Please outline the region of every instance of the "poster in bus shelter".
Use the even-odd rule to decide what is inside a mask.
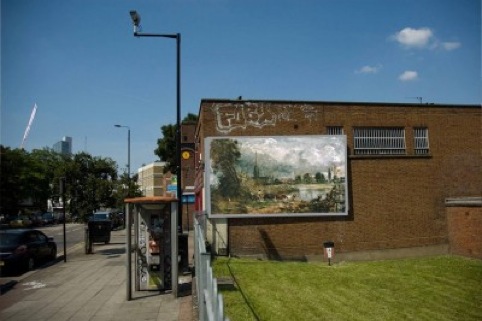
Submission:
[[[304,136],[248,136],[210,137],[205,139],[205,162],[206,212],[211,217],[239,218],[244,217],[316,216],[331,216],[348,215],[347,180],[347,154],[346,135],[309,135]]]

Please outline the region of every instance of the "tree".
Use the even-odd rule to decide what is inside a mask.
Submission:
[[[1,199],[1,206],[2,210],[9,214],[16,214],[20,208],[29,207],[31,211],[40,210],[44,211],[47,207],[47,200],[52,197],[53,191],[53,183],[56,177],[55,173],[59,168],[63,168],[64,157],[46,148],[41,150],[34,150],[30,153],[22,149],[13,149],[1,146],[1,175],[0,184],[2,198]]]
[[[65,201],[66,211],[74,215],[79,215],[85,219],[89,215],[98,208],[103,207],[116,207],[116,202],[115,187],[117,183],[117,165],[111,158],[95,157],[87,153],[83,152],[72,155],[63,155],[48,149],[32,151],[30,157],[34,160],[33,164],[42,164],[43,182],[42,188],[43,192],[48,197],[44,197],[39,208],[43,209],[46,207],[48,198],[58,200],[61,196],[65,196]],[[60,195],[60,180],[65,180],[65,195]],[[35,168],[32,164],[31,168]]]
[[[102,207],[108,208],[117,206],[116,202],[117,170],[117,165],[111,158],[94,157],[87,153],[82,152],[74,155],[72,162],[65,167],[64,175],[67,180],[67,186],[71,201],[70,205],[71,209],[71,213],[80,215],[84,220],[94,211]]]
[[[176,158],[176,125],[169,124],[161,127],[162,135],[163,137],[158,139],[157,143],[158,145],[157,149],[154,152],[161,160],[166,162],[166,166],[164,168],[165,172],[169,171],[175,174],[177,169]]]
[[[188,115],[183,119],[181,123],[184,124],[197,124],[198,120],[198,115],[190,113],[188,113]]]
[[[111,158],[94,157],[87,153],[83,152],[73,155],[62,155],[47,148],[33,151],[29,153],[22,149],[13,149],[0,145],[1,166],[0,187],[0,211],[9,214],[15,214],[25,205],[25,201],[29,201],[30,210],[46,210],[48,199],[56,200],[60,199],[60,181],[65,179],[64,202],[67,211],[74,215],[79,215],[84,219],[94,211],[102,207],[110,208],[114,207],[121,208],[126,195],[135,196],[140,196],[140,192],[135,182],[135,177],[131,179],[130,190],[127,195],[118,185],[123,184],[128,187],[127,174],[124,180],[117,180],[117,164]]]
[[[157,147],[154,151],[154,154],[158,156],[160,160],[166,162],[166,166],[164,168],[165,172],[169,171],[174,174],[178,173],[177,172],[177,159],[176,155],[177,151],[176,146],[176,133],[177,125],[169,124],[161,127],[162,137],[157,140]],[[182,120],[182,124],[195,124],[198,120],[198,116],[194,114],[190,113]]]
[[[1,163],[0,191],[1,195],[0,202],[1,211],[7,214],[13,214],[18,212],[20,202],[28,196],[24,187],[24,182],[27,169],[26,168],[27,155],[25,151],[19,149],[13,150],[8,147],[0,146],[1,158]]]
[[[34,175],[35,183],[35,188],[32,189],[33,196],[36,201],[34,202],[41,211],[47,210],[47,200],[55,194],[58,194],[60,178],[64,176],[62,171],[66,162],[70,161],[70,156],[60,154],[48,148],[36,149],[31,152],[29,156],[33,173],[38,173]]]
[[[130,197],[136,197],[143,196],[141,192],[138,185],[136,183],[138,177],[137,173],[131,177],[129,184],[129,178],[127,173],[123,173],[117,180],[115,183],[113,195],[115,199],[115,207],[121,210],[124,206],[124,199]]]

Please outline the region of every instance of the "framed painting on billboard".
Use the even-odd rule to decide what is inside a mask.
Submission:
[[[345,135],[305,135],[303,136],[235,136],[209,137],[205,139],[205,173],[206,211],[209,217],[239,218],[246,217],[314,216],[331,216],[348,215],[347,178],[347,148]]]

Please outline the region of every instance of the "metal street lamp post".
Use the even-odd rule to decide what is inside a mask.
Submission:
[[[139,30],[141,17],[135,10],[131,10],[130,14],[134,27],[134,37],[158,37],[176,39],[177,58],[176,77],[176,148],[177,182],[178,216],[179,232],[182,232],[182,195],[181,172],[181,119],[180,121],[181,113],[181,105],[180,82],[180,67],[181,33],[171,34],[143,33],[137,31]]]
[[[127,128],[128,130],[128,159],[127,166],[128,184],[128,192],[127,196],[130,196],[130,189],[131,185],[130,178],[131,173],[130,168],[130,128],[129,126],[121,125],[117,125],[119,124],[113,126],[120,128]]]
[[[134,27],[134,37],[156,37],[176,39],[176,121],[176,163],[177,185],[177,217],[173,227],[178,230],[171,233],[182,232],[182,192],[181,169],[181,110],[180,77],[180,67],[181,37],[180,33],[172,34],[142,33],[137,31],[139,30],[141,17],[135,10],[131,10],[130,14]],[[177,298],[178,286],[177,258],[178,254],[178,237],[173,237],[175,241],[171,242],[171,246],[174,251],[172,258],[172,289],[173,293]],[[130,273],[131,269],[130,264],[130,251],[128,251],[127,259],[128,269],[128,277],[127,298],[129,301],[131,296],[130,281]],[[130,237],[127,238],[127,243],[130,247]],[[128,213],[128,222],[130,222],[130,213]],[[130,236],[130,226],[127,233]]]
[[[126,258],[127,272],[127,280],[126,285],[127,283],[126,298],[128,302],[132,299],[131,284],[131,255],[130,251],[131,239],[131,225],[129,209],[128,205],[126,203],[124,213],[124,225],[127,229],[126,238],[126,250],[127,254]],[[128,128],[128,162],[127,166],[128,186],[128,190],[127,195],[130,196],[130,189],[131,185],[130,174],[130,127],[128,126],[116,124],[115,127],[120,128]]]

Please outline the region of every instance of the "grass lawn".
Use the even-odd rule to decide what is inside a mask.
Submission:
[[[231,272],[235,279],[235,287],[222,289],[226,314],[232,321],[253,320],[272,321],[315,320],[431,320],[482,320],[482,261],[478,260],[452,256],[440,256],[436,257],[368,262],[344,262],[330,266],[326,263],[282,262],[219,258],[212,262],[215,277],[231,277]]]

